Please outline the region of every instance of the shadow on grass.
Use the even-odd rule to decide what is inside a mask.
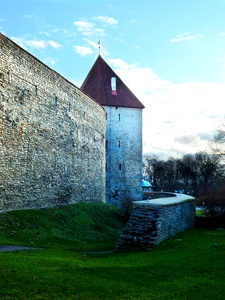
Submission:
[[[67,245],[60,247],[60,245],[42,250],[11,252],[13,253],[1,253],[1,265],[2,271],[0,280],[2,285],[0,293],[2,299],[68,299],[72,298],[83,299],[201,299],[222,299],[225,292],[224,280],[225,252],[225,231],[195,229],[179,234],[170,240],[164,242],[150,252],[93,254],[74,251],[72,247]],[[216,242],[219,247],[213,247]]]

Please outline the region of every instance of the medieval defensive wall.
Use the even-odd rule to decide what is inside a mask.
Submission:
[[[13,42],[4,35],[0,34],[0,211],[6,211],[16,209],[40,208],[86,201],[105,201],[105,134],[106,114],[104,108],[94,100],[74,85]]]

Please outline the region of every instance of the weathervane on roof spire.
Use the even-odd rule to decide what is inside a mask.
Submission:
[[[100,36],[99,38],[98,44],[99,52],[99,56],[100,54]]]

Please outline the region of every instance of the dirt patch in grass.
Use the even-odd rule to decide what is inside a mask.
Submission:
[[[23,246],[9,245],[2,245],[4,246],[0,246],[0,252],[9,252],[23,250],[30,250],[41,249],[43,248],[27,247]]]

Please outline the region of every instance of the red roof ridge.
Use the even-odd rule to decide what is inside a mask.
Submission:
[[[88,80],[93,68],[94,68],[96,62],[99,58],[100,57],[101,58],[100,54],[99,54],[95,62],[92,66],[88,74],[85,79],[80,88],[82,91],[83,86],[85,85]]]
[[[124,83],[120,78],[105,61],[99,54],[96,60],[89,72],[82,85],[81,86],[81,90],[85,91],[89,95],[102,105],[109,106],[124,107],[139,108],[143,109],[144,106],[139,100]],[[112,93],[111,88],[111,78],[115,76],[117,83],[117,93]]]

